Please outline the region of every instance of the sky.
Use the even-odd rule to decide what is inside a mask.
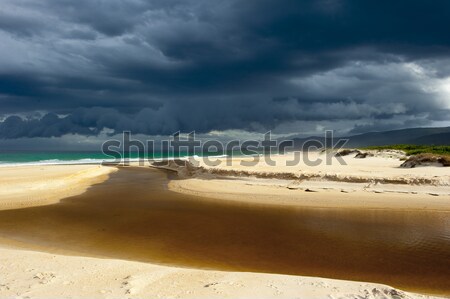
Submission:
[[[335,130],[337,134],[346,135],[411,127],[450,126],[450,1],[320,0],[316,1],[262,0],[230,1],[218,0],[125,0],[2,0],[0,4],[0,146],[45,144],[62,146],[71,142],[80,145],[92,144],[126,130],[146,136],[169,135],[177,131],[186,132],[194,131],[205,136],[252,136],[271,130],[276,135],[317,135],[327,129]]]

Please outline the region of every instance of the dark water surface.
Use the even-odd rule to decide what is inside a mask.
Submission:
[[[53,251],[66,250],[83,255],[92,255],[199,268],[291,274],[384,283],[408,290],[430,293],[450,295],[450,212],[397,211],[381,210],[296,208],[292,207],[209,200],[171,192],[166,189],[167,178],[165,174],[154,170],[126,168],[114,173],[107,182],[91,187],[85,194],[65,199],[60,204],[14,210],[0,211],[0,236],[40,245]]]

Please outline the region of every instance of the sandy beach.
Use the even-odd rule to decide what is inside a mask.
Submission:
[[[313,298],[433,298],[428,296],[401,292],[381,284],[333,280],[320,278],[267,274],[210,271],[159,266],[150,264],[119,260],[69,256],[13,249],[0,248],[2,279],[0,283],[0,297],[5,298],[79,298],[84,297],[95,298],[197,298]]]
[[[148,297],[181,298],[432,298],[431,294],[444,297],[450,294],[444,283],[448,277],[448,236],[444,234],[450,208],[449,171],[442,167],[399,168],[399,158],[383,156],[357,159],[345,156],[346,166],[337,165],[310,167],[303,165],[270,167],[262,161],[249,170],[240,164],[243,158],[234,158],[232,165],[208,166],[202,162],[192,170],[177,169],[179,176],[159,170],[153,170],[148,166],[120,168],[94,165],[26,166],[0,167],[0,297],[59,298],[89,297],[94,298]],[[402,261],[407,248],[392,246],[389,240],[399,237],[380,230],[375,231],[372,222],[401,231],[413,222],[417,231],[403,238],[404,245],[414,243],[406,260]],[[345,231],[349,223],[359,223],[362,237],[372,232],[382,235],[375,241],[369,238],[353,245],[367,249],[360,256],[351,250],[347,240],[355,231]],[[327,258],[327,251],[344,256],[349,249],[354,256],[343,263]],[[408,292],[380,283],[358,281],[389,281],[407,288]],[[291,238],[299,232],[305,234],[306,247]],[[323,264],[309,260],[313,254],[322,254]],[[423,241],[439,229],[444,235]],[[280,154],[274,158],[281,163],[291,157]],[[327,241],[337,247],[322,250]],[[296,218],[305,221],[290,228]],[[401,221],[388,223],[394,214]],[[283,244],[272,249],[268,242]],[[224,223],[235,223],[235,227],[224,227]],[[384,253],[387,261],[376,261]],[[323,235],[319,238],[313,233],[317,229]],[[436,257],[428,256],[430,250],[435,251]],[[366,261],[365,271],[360,261]],[[280,214],[284,220],[278,223]]]

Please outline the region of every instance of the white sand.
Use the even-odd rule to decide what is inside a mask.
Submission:
[[[227,171],[243,171],[251,173],[269,173],[276,174],[291,173],[301,177],[316,177],[323,180],[335,180],[349,182],[357,182],[361,180],[372,181],[379,181],[388,183],[389,181],[409,183],[409,187],[416,184],[422,185],[425,184],[450,187],[450,171],[448,167],[431,167],[401,168],[399,167],[402,163],[395,154],[391,159],[386,153],[382,153],[374,157],[369,157],[362,159],[355,158],[351,155],[341,157],[347,165],[341,165],[337,157],[331,157],[331,164],[326,163],[327,156],[325,153],[311,152],[307,155],[301,154],[299,162],[292,166],[285,165],[290,161],[294,160],[295,153],[288,153],[284,155],[272,155],[271,158],[276,166],[269,165],[270,161],[266,161],[264,157],[260,157],[256,165],[248,166],[244,164],[256,159],[252,157],[235,158],[231,159],[224,158],[212,159],[221,164],[213,166],[206,164],[207,160],[199,158],[200,165],[208,169],[217,169]],[[323,160],[319,165],[311,165],[306,162],[306,156],[310,161]]]
[[[387,286],[376,284],[294,276],[253,273],[226,272],[186,269],[110,259],[102,259],[82,257],[74,257],[11,249],[0,248],[0,298],[165,298],[303,298],[307,299],[326,298],[433,298],[426,296],[402,292],[403,297],[396,297],[397,291]]]
[[[255,159],[246,157],[229,159],[225,158],[216,159],[220,164],[213,166],[209,165],[202,159],[197,159],[198,165],[203,168],[199,171],[195,170],[181,180],[174,180],[169,183],[169,188],[174,191],[206,197],[211,197],[229,200],[243,200],[266,203],[287,204],[310,207],[368,208],[373,209],[430,209],[442,211],[450,211],[450,167],[419,167],[410,169],[398,167],[402,162],[396,157],[391,157],[384,155],[362,159],[355,158],[351,155],[342,157],[347,165],[341,165],[334,157],[330,166],[325,163],[314,166],[309,166],[303,161],[293,166],[286,166],[286,162],[293,159],[293,153],[284,155],[275,155],[271,158],[277,166],[269,166],[262,156],[257,164],[250,167],[242,163]],[[319,158],[325,161],[325,154],[316,153],[310,153],[310,160]]]
[[[58,202],[60,199],[80,194],[84,192],[93,184],[100,183],[108,179],[108,175],[118,169],[114,167],[108,167],[97,165],[36,165],[34,166],[24,166],[0,167],[0,210],[21,208],[35,206],[45,205]]]

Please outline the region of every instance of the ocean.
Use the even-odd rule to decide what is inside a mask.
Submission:
[[[20,152],[0,152],[0,166],[31,165],[45,165],[68,164],[100,164],[104,162],[112,162],[116,160],[112,157],[100,152],[90,152],[86,151],[74,152],[42,152],[22,151]],[[173,153],[161,152],[157,152],[150,154],[141,155],[132,152],[127,154],[125,158],[129,158],[131,162],[141,159],[153,159],[170,158],[174,157]],[[200,156],[223,156],[212,153],[208,153],[206,154],[197,154]],[[181,152],[176,157],[186,157],[190,155],[186,152]]]

